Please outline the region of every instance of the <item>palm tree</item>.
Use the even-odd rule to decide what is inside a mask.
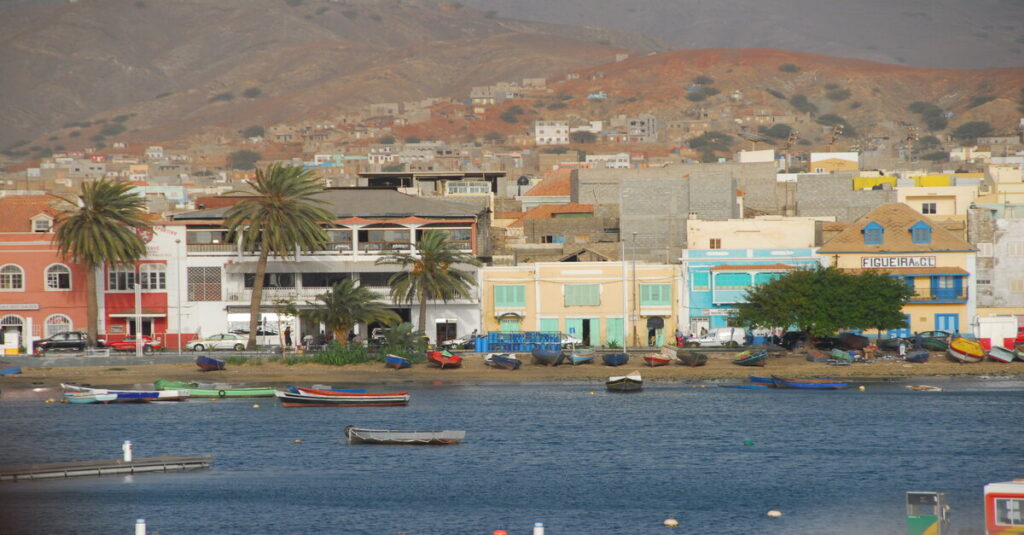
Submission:
[[[389,278],[390,294],[395,303],[419,303],[418,331],[425,332],[426,325],[426,311],[428,299],[440,299],[447,304],[450,299],[471,297],[470,288],[477,283],[472,275],[455,267],[458,263],[479,266],[480,262],[470,254],[458,250],[447,238],[447,233],[431,231],[425,233],[417,245],[417,254],[392,253],[378,259],[376,264],[392,264],[401,266],[403,270],[396,273]]]
[[[306,302],[310,308],[297,310],[298,315],[305,321],[321,323],[334,334],[334,339],[340,343],[345,343],[353,326],[359,323],[368,323],[379,322],[390,326],[401,321],[399,315],[386,308],[386,304],[376,300],[377,295],[367,287],[356,285],[352,279],[344,279],[336,284],[326,293],[317,296],[317,302]]]
[[[146,247],[139,235],[140,231],[148,230],[151,226],[145,218],[146,206],[144,198],[131,192],[132,186],[123,182],[104,179],[92,182],[84,182],[77,202],[67,201],[76,207],[63,212],[57,219],[53,241],[57,244],[59,257],[85,265],[86,269],[87,327],[89,347],[95,347],[98,331],[98,312],[96,271],[105,264],[132,264],[146,254]]]
[[[248,251],[259,249],[259,256],[252,291],[250,307],[248,350],[255,350],[258,322],[267,262],[271,254],[283,258],[296,256],[298,249],[315,250],[324,247],[327,242],[327,235],[320,225],[331,220],[333,216],[321,206],[325,202],[313,197],[322,191],[322,185],[314,172],[300,167],[286,167],[274,162],[264,169],[257,169],[254,180],[247,181],[255,191],[256,196],[232,206],[225,215],[225,224],[232,234],[239,237],[243,248]]]

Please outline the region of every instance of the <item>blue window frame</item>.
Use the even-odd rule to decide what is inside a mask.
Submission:
[[[931,227],[922,221],[919,221],[910,227],[912,242],[916,244],[929,244],[931,241]]]
[[[871,222],[863,228],[864,238],[864,243],[869,245],[876,244],[881,244],[883,241],[883,236],[884,228],[879,224],[875,222]]]

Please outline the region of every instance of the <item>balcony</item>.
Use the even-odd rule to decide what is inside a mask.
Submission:
[[[189,254],[224,253],[237,253],[237,244],[233,243],[186,243],[186,252]]]
[[[413,245],[407,242],[361,242],[358,244],[360,252],[365,252],[374,253],[381,252],[385,253],[395,251],[412,251]]]
[[[316,302],[318,296],[330,291],[329,287],[306,287],[302,288],[264,288],[261,298],[262,305],[273,305],[282,301],[290,301],[297,305],[301,305],[308,301]],[[226,291],[226,300],[233,303],[248,304],[251,300],[252,290],[248,288],[241,290]],[[387,297],[390,291],[390,287],[367,287],[372,291],[382,297]]]
[[[918,291],[908,299],[909,303],[964,302],[968,301],[968,293],[966,289],[961,289],[958,291],[954,288],[939,288],[932,290],[928,290]]]

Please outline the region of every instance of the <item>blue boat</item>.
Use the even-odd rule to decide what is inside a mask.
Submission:
[[[201,355],[196,357],[195,364],[204,371],[216,371],[225,369],[226,361]]]
[[[595,357],[595,352],[588,350],[573,350],[568,356],[570,363],[575,366],[576,365],[591,363]]]
[[[627,353],[617,352],[619,353],[607,353],[601,356],[603,361],[606,366],[619,366],[624,365],[628,362],[629,358]]]
[[[6,375],[21,374],[22,372],[21,367],[8,367],[0,369],[0,375]]]
[[[342,389],[324,386],[325,385],[314,385],[309,388],[313,389],[332,392],[347,393],[366,393],[366,389]],[[287,385],[287,392],[294,394],[301,394],[299,387],[292,385]]]
[[[930,353],[924,349],[920,351],[915,351],[908,353],[905,357],[905,362],[916,363],[923,363],[927,361],[930,357]]]
[[[547,366],[557,366],[561,364],[565,358],[565,356],[561,350],[550,350],[538,348],[535,348],[530,351],[535,364]]]
[[[483,358],[486,365],[496,368],[510,370],[517,370],[521,365],[521,361],[512,353],[490,353]]]
[[[772,380],[776,388],[806,389],[819,390],[832,390],[848,388],[848,383],[830,379],[816,379],[810,378],[790,379],[772,376]]]
[[[770,377],[748,376],[748,380],[753,384],[758,385],[775,386],[773,379]]]
[[[411,367],[412,363],[406,358],[390,354],[385,357],[385,363],[387,367],[395,369],[402,369]]]

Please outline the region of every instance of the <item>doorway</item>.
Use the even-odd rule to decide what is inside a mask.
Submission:
[[[142,318],[141,322],[142,330],[142,335],[152,337],[153,333],[153,319],[149,318]],[[131,337],[134,337],[136,333],[136,322],[132,317],[126,320],[127,326],[127,331]]]
[[[435,344],[440,344],[446,341],[457,338],[457,325],[455,320],[437,320],[436,325],[436,333]]]

